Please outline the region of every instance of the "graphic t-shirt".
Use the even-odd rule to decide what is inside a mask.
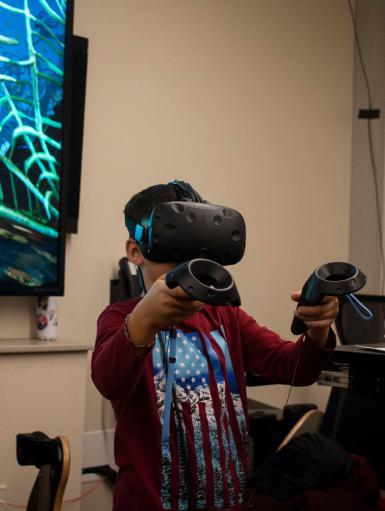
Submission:
[[[248,439],[246,419],[224,332],[216,330],[203,337],[197,332],[185,333],[181,330],[177,330],[177,342],[175,376],[175,382],[177,403],[180,413],[174,417],[179,434],[177,450],[172,454],[170,448],[162,449],[161,501],[164,509],[171,509],[172,477],[173,464],[177,465],[180,472],[179,486],[176,490],[179,497],[178,510],[188,510],[188,491],[186,484],[189,478],[186,473],[186,462],[192,460],[194,472],[198,475],[194,489],[195,504],[198,509],[205,509],[207,502],[207,489],[210,482],[216,489],[211,498],[215,509],[223,508],[225,499],[232,505],[243,500],[243,490],[245,483],[245,467],[242,463],[248,444]],[[162,343],[167,347],[170,337],[166,334],[158,334],[153,352],[153,370],[159,416],[163,428],[166,374],[162,358]],[[187,431],[192,439],[188,444],[187,461],[180,442],[187,443]]]
[[[199,313],[177,326],[176,355],[174,378],[174,396],[171,412],[169,441],[163,447],[161,440],[164,421],[167,356],[170,344],[169,333],[159,332],[153,349],[141,357],[131,342],[126,338],[123,327],[126,315],[134,308],[138,299],[111,305],[99,317],[96,343],[92,361],[92,377],[100,392],[112,401],[117,417],[115,441],[115,459],[120,469],[114,497],[114,511],[166,511],[239,509],[244,501],[248,445],[245,372],[253,371],[274,382],[291,383],[296,362],[301,351],[295,379],[295,385],[311,384],[330,355],[330,349],[316,348],[307,337],[302,337],[295,343],[284,341],[276,334],[258,324],[240,308],[207,306]],[[334,347],[334,336],[330,335],[327,348]]]

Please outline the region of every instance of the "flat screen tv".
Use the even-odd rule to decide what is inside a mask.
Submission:
[[[0,2],[0,295],[12,296],[19,295],[62,295],[64,291],[65,218],[66,166],[68,147],[69,60],[72,32],[73,0],[7,0]]]

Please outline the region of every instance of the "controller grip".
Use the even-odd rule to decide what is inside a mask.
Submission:
[[[291,332],[295,335],[299,335],[307,331],[307,325],[299,318],[294,316],[292,321],[291,328]]]
[[[168,287],[168,288],[172,289],[176,288],[179,284],[177,280],[174,276],[175,275],[171,275],[171,272],[170,272],[166,274],[165,278],[165,282]]]
[[[308,328],[306,324],[299,318],[295,316],[294,315],[291,326],[291,331],[294,335],[298,335],[302,334],[306,332]],[[316,302],[312,302],[308,300],[307,300],[303,297],[304,293],[303,291],[298,302],[297,308],[302,305],[309,306],[314,306],[319,304],[323,302],[321,296],[320,299]]]

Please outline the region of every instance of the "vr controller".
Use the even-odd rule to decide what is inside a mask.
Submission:
[[[183,290],[195,299],[211,305],[226,305],[239,306],[241,303],[239,294],[234,281],[230,273],[221,265],[211,260],[199,258],[184,263],[167,273],[165,277],[165,281],[168,287],[172,289],[178,286],[182,286]]]
[[[351,294],[361,289],[366,284],[366,275],[356,267],[346,262],[332,262],[323,265],[316,269],[310,276],[303,287],[297,307],[302,305],[313,306],[322,303],[322,300],[325,295],[338,296]],[[291,329],[293,334],[298,335],[305,332],[308,328],[301,319],[294,317],[292,322]]]

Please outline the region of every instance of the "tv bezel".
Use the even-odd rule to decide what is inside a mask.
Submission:
[[[65,257],[66,235],[66,218],[68,186],[69,159],[70,141],[70,121],[71,99],[71,61],[73,30],[74,0],[67,0],[65,39],[63,90],[63,99],[61,107],[62,117],[62,136],[61,159],[60,196],[59,208],[58,245],[57,274],[57,284],[53,286],[46,285],[42,286],[23,286],[16,283],[9,286],[0,282],[0,296],[63,296],[65,287]]]

